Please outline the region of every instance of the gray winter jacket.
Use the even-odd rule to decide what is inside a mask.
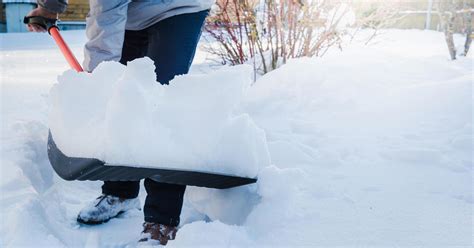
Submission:
[[[166,18],[181,14],[198,12],[204,10],[209,9],[215,0],[90,0],[90,11],[86,19],[86,33],[88,40],[85,46],[83,67],[87,71],[92,71],[101,61],[119,61],[121,57],[121,53],[124,37],[125,30],[139,30],[144,29]],[[38,0],[38,5],[52,12],[61,13],[65,11],[67,6],[68,0]]]

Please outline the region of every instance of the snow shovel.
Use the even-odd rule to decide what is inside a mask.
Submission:
[[[93,158],[71,157],[66,156],[56,145],[53,139],[51,132],[49,132],[48,139],[48,157],[51,164],[56,173],[62,178],[66,180],[89,180],[112,181],[133,181],[147,178],[151,178],[156,181],[173,184],[188,185],[211,188],[224,189],[254,183],[258,180],[255,178],[248,178],[221,174],[171,169],[145,168],[138,166],[128,166],[108,164],[106,162]],[[50,19],[38,16],[24,17],[24,24],[34,24],[39,25],[48,31],[55,41],[69,64],[72,68],[78,72],[84,71],[81,66],[63,39],[56,24],[57,19]]]

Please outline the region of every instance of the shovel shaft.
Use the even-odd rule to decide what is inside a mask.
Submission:
[[[71,67],[72,68],[78,72],[82,72],[83,70],[82,66],[81,66],[72,52],[68,46],[65,42],[60,33],[58,28],[55,25],[48,30],[50,34],[53,38],[60,49],[62,53]]]

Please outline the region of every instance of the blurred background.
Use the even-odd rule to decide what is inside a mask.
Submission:
[[[206,25],[206,37],[212,41],[217,41],[221,46],[213,45],[206,50],[218,56],[223,64],[241,64],[251,59],[258,59],[256,71],[263,74],[285,63],[288,58],[307,56],[322,56],[331,46],[340,46],[344,37],[357,35],[359,29],[370,29],[374,33],[367,38],[367,43],[378,34],[378,30],[387,28],[406,29],[423,29],[441,31],[445,33],[449,56],[454,60],[458,54],[463,55],[468,53],[472,37],[474,0],[300,0],[217,0]],[[36,6],[36,0],[2,0],[0,6],[0,32],[27,32],[22,22],[23,16]],[[85,19],[89,10],[88,0],[70,0],[68,9],[60,18],[59,26],[63,30],[85,29]],[[464,48],[457,52],[452,38],[455,33],[464,34],[466,39]]]

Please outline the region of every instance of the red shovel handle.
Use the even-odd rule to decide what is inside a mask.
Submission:
[[[78,72],[82,72],[84,70],[83,69],[72,52],[68,46],[65,42],[60,33],[58,28],[55,25],[48,30],[50,34],[53,38],[63,54],[70,66]]]
[[[83,69],[66,43],[62,37],[56,24],[57,19],[51,19],[40,16],[28,16],[24,18],[24,24],[33,24],[38,25],[42,27],[48,31],[48,32],[53,38],[60,49],[62,53],[71,67],[78,72],[82,72]]]

